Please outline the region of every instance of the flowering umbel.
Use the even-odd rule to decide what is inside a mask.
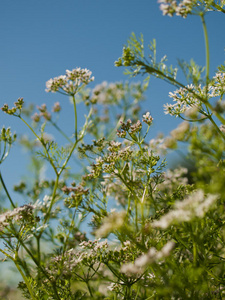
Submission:
[[[70,70],[66,70],[66,75],[61,75],[52,79],[48,80],[46,83],[46,92],[63,92],[70,95],[75,95],[78,89],[81,85],[86,85],[92,81],[94,80],[94,78],[91,71],[87,69],[76,68],[71,71]]]

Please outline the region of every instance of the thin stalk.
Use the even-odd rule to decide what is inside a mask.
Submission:
[[[39,266],[41,262],[41,261],[40,257],[41,259],[40,250],[40,236],[38,236],[36,237],[37,243],[37,258]],[[40,270],[38,267],[38,285],[39,287],[40,279]]]
[[[217,9],[217,10],[222,12],[225,13],[225,9],[224,9],[218,5],[217,5],[214,1],[211,5]]]
[[[135,223],[136,229],[138,232],[138,210],[137,199],[135,196]]]
[[[75,208],[75,211],[74,211],[70,226],[69,231],[66,237],[66,239],[64,243],[62,252],[61,263],[59,269],[59,277],[61,274],[62,269],[64,261],[64,260],[66,249],[68,243],[69,237],[74,225],[74,221],[76,213],[77,210]]]
[[[130,196],[128,196],[128,200],[127,211],[127,221],[129,218],[130,204],[131,203]]]
[[[195,92],[170,76],[165,75],[163,72],[145,64],[145,63],[141,61],[137,61],[137,63],[136,64],[141,66],[145,69],[147,73],[152,74],[154,77],[154,73],[161,76],[167,82],[173,85],[173,86],[180,87],[184,89],[190,93],[195,97],[205,104],[212,112],[218,119],[222,124],[225,124],[225,120],[220,114],[216,112],[211,104],[204,98],[195,93]]]
[[[24,283],[25,282],[31,297],[31,298],[35,300],[36,299],[35,295],[34,295],[31,287],[29,281],[26,276],[23,272],[18,263],[17,260],[18,253],[16,251],[15,256],[14,262],[23,279],[24,279]]]
[[[193,243],[193,261],[195,268],[197,264],[197,246],[195,240]]]
[[[77,130],[78,132],[77,127],[77,113],[76,104],[75,95],[72,95],[73,102],[74,108],[75,123],[75,141],[77,141]]]
[[[74,210],[76,211],[74,211],[70,226],[68,234],[67,234],[65,242],[63,248],[63,258],[64,256],[68,242],[69,238],[70,235],[75,223],[74,220],[76,215],[77,209]]]
[[[55,284],[49,277],[49,275],[46,270],[42,268],[41,263],[40,265],[37,259],[36,259],[29,249],[25,244],[21,238],[20,238],[18,234],[17,233],[16,237],[20,242],[22,246],[25,250],[27,253],[31,258],[36,265],[49,281],[51,284],[55,293],[56,299],[60,300]]]
[[[93,296],[90,285],[89,286],[89,282],[87,279],[85,282],[88,288],[89,293],[91,297],[92,299],[93,297]]]
[[[15,259],[14,262],[16,266],[24,281],[25,282],[28,289],[30,295],[32,299],[36,300],[36,298],[33,293],[32,289],[28,280],[27,279],[27,278],[23,272],[19,265],[16,261]]]
[[[5,184],[1,173],[0,171],[0,180],[7,196],[10,202],[14,209],[16,207],[11,197]]]
[[[50,163],[54,170],[57,176],[58,172],[57,169],[54,164],[50,156],[49,155],[48,150],[47,152],[46,146],[42,141],[40,138],[35,132],[29,124],[20,116],[18,116],[27,126],[32,132],[40,142],[43,146],[45,150],[48,157]]]
[[[145,198],[147,187],[148,186],[145,186],[142,198],[141,199],[141,204],[140,202],[141,206],[141,211],[142,223],[143,229],[144,227],[145,220],[144,217],[144,206]]]
[[[208,118],[214,126],[219,134],[221,135],[224,140],[225,140],[225,135],[224,134],[219,128],[215,122],[210,115],[209,117],[208,115]]]
[[[54,204],[54,202],[56,195],[58,185],[59,177],[61,175],[57,174],[55,183],[53,193],[52,195],[52,199],[49,207],[44,220],[43,225],[46,224],[46,223],[49,219],[53,204]],[[42,235],[43,231],[43,229],[40,233],[39,238]]]
[[[209,78],[210,66],[210,62],[209,45],[208,34],[206,25],[204,15],[204,13],[201,13],[200,15],[203,27],[204,35],[205,44],[205,48],[206,54],[205,52],[206,58],[206,99],[207,97],[208,90]]]
[[[9,152],[11,148],[11,144],[8,144],[8,151],[6,150],[7,148],[6,142],[4,142],[4,146],[2,155],[0,159],[1,164],[5,159],[6,159],[9,154]]]
[[[68,162],[71,157],[72,154],[76,147],[78,142],[80,141],[78,140],[77,139],[73,146],[66,160],[61,168],[61,169],[58,174],[60,176],[63,171],[65,168]]]
[[[0,249],[0,250],[3,254],[14,262],[19,272],[24,280],[24,282],[25,282],[31,297],[34,300],[36,300],[36,298],[33,293],[32,289],[28,280],[27,279],[26,275],[24,274],[17,261],[17,259],[18,253],[15,253],[15,258],[14,258],[4,251],[5,250]]]

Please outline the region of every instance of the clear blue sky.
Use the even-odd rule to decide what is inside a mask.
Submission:
[[[66,98],[56,94],[52,95],[45,93],[45,83],[48,79],[63,74],[65,70],[80,67],[90,69],[95,77],[94,84],[98,84],[105,80],[109,82],[119,81],[128,79],[123,73],[123,68],[114,68],[114,61],[122,54],[122,48],[133,31],[138,35],[143,32],[146,44],[155,37],[157,44],[159,59],[166,53],[170,64],[176,65],[178,58],[183,58],[189,61],[192,57],[200,66],[205,64],[204,40],[200,18],[191,15],[186,20],[179,17],[163,17],[156,0],[68,0],[41,0],[37,1],[31,0],[0,0],[0,7],[0,105],[7,103],[11,106],[19,97],[23,97],[27,103],[31,102],[40,105],[44,102],[51,107],[55,101],[61,101],[64,110],[62,122],[65,126],[70,123],[69,115],[71,107],[67,102]],[[144,108],[151,111],[154,118],[154,125],[150,134],[153,139],[159,132],[167,133],[175,127],[178,121],[169,116],[165,116],[163,112],[163,104],[171,100],[167,97],[169,90],[175,90],[166,83],[151,79]],[[225,21],[224,14],[211,12],[206,18],[209,34],[211,61],[211,74],[224,61]],[[10,156],[3,164],[2,170],[9,188],[20,179],[21,174],[26,173],[22,169],[26,167],[26,154],[14,147]],[[17,119],[0,113],[0,125],[11,126],[12,130],[22,134],[26,128]]]

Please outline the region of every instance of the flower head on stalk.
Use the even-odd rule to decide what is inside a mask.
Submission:
[[[5,212],[0,215],[0,231],[3,231],[5,227],[6,227],[12,223],[16,222],[19,223],[19,221],[20,221],[24,223],[28,223],[33,224],[34,220],[32,212],[33,212],[34,208],[34,206],[30,204],[26,205],[25,205],[15,208],[11,211],[10,210]]]
[[[158,0],[158,3],[160,3],[160,10],[162,11],[163,15],[167,15],[172,17],[175,14],[184,18],[186,18],[188,14],[191,14],[194,7],[198,5],[196,0],[184,0],[180,1],[172,0]]]
[[[80,86],[85,85],[89,83],[94,80],[94,78],[91,71],[87,69],[76,68],[71,71],[70,70],[66,70],[66,75],[61,75],[52,79],[51,79],[46,82],[46,92],[63,92],[70,95],[75,95],[75,94]]]

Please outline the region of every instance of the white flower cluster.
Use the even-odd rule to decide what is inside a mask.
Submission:
[[[158,3],[160,3],[160,9],[163,13],[163,15],[173,16],[175,14],[184,18],[186,18],[188,14],[190,14],[193,8],[193,6],[195,6],[197,1],[195,0],[185,0],[179,1],[179,3],[178,4],[176,0],[158,0]]]
[[[174,93],[170,92],[168,97],[173,98],[174,103],[176,104],[168,104],[164,105],[165,114],[169,114],[176,117],[183,113],[187,111],[191,108],[195,107],[199,109],[201,108],[201,102],[194,94],[199,95],[197,96],[203,97],[205,96],[204,91],[205,93],[205,88],[202,88],[200,84],[197,88],[192,84],[187,86],[187,90],[186,88],[181,88],[177,90]]]
[[[168,170],[164,173],[163,174],[162,179],[163,177],[163,182],[157,185],[157,190],[159,190],[161,192],[172,192],[176,188],[179,186],[188,184],[188,178],[186,177],[188,172],[187,168],[180,167],[173,170]]]
[[[157,138],[153,139],[152,138],[149,142],[149,147],[150,151],[154,151],[153,152],[158,154],[161,155],[165,155],[167,151],[167,148],[165,144],[165,137],[164,139],[162,135],[159,135]]]
[[[64,91],[66,94],[73,95],[77,92],[78,87],[81,85],[86,85],[90,82],[94,80],[94,78],[91,71],[87,69],[76,68],[71,71],[70,70],[66,70],[66,75],[62,75],[49,80],[46,83],[46,92],[51,92]]]
[[[221,132],[225,133],[225,125],[221,124],[219,128],[221,131]]]
[[[34,205],[35,209],[40,211],[41,210],[44,208],[48,208],[50,205],[52,198],[51,196],[45,195],[43,199],[43,201],[41,201],[38,199],[35,203]]]
[[[107,240],[100,242],[99,239],[98,240],[90,241],[84,241],[79,244],[79,245],[80,250],[73,248],[65,252],[65,254],[63,255],[56,256],[51,259],[52,264],[53,263],[54,267],[50,272],[54,275],[58,267],[58,264],[61,264],[63,260],[63,273],[66,274],[70,274],[75,268],[79,268],[79,266],[84,260],[86,264],[89,260],[91,264],[98,263],[100,262],[99,256],[101,256],[106,252],[108,248],[108,244]]]
[[[27,216],[31,214],[35,207],[34,206],[29,204],[30,205],[25,205],[15,208],[11,211],[7,211],[4,213],[0,215],[0,231],[3,231],[5,227],[6,227],[13,221],[18,221],[22,219],[27,215]]]
[[[209,87],[210,95],[212,97],[223,96],[223,95],[225,92],[225,72],[217,72],[213,78],[214,79],[214,83]]]
[[[123,226],[125,221],[126,213],[125,211],[120,211],[122,212],[113,212],[109,214],[105,219],[104,217],[103,224],[96,230],[95,234],[97,238],[100,238],[108,236],[109,234],[115,230],[117,230]]]
[[[185,88],[181,88],[172,93],[172,92],[169,93],[169,97],[172,98],[175,103],[173,104],[168,104],[164,105],[165,114],[169,114],[176,117],[184,113],[188,117],[197,118],[198,114],[202,107],[202,102],[199,98],[206,98],[206,86],[201,86],[201,84],[195,87],[192,83]],[[225,72],[217,72],[213,78],[212,82],[207,86],[207,98],[209,99],[215,97],[220,97],[220,101],[225,93]]]
[[[154,227],[165,229],[169,227],[171,225],[176,223],[187,222],[188,222],[195,218],[202,218],[211,208],[218,198],[218,196],[217,195],[209,194],[205,197],[203,190],[199,189],[190,195],[185,199],[181,201],[177,201],[174,206],[174,209],[169,212],[160,219],[153,222],[152,225]]]
[[[128,275],[139,274],[144,272],[146,267],[147,266],[160,260],[170,255],[171,252],[175,245],[174,241],[170,241],[159,251],[157,251],[155,247],[150,248],[148,252],[147,253],[142,255],[135,260],[134,263],[131,263],[125,264],[121,267],[121,271],[122,273],[126,273]]]
[[[144,116],[143,114],[143,118],[142,121],[148,125],[150,126],[152,123],[153,119],[151,115],[150,116],[150,112],[147,112]]]
[[[125,93],[126,93],[124,85],[121,83],[123,82],[109,83],[105,81],[100,84],[96,85],[92,93],[92,98],[93,102],[97,102],[100,104],[112,104],[116,103],[121,99],[125,97]]]
[[[130,98],[134,99],[133,104],[137,104],[139,101],[144,100],[144,96],[143,93],[146,89],[144,85],[141,85],[141,83],[133,83],[129,84],[128,82],[122,83],[124,82],[107,83],[109,82],[105,81],[100,84],[96,85],[92,92],[90,96],[86,97],[88,95],[84,95],[84,97],[89,98],[90,103],[96,103],[104,105],[113,105],[118,104],[126,99],[128,100]]]
[[[128,192],[126,187],[117,177],[112,174],[105,174],[103,177],[104,180],[101,183],[102,187],[104,191],[108,197],[113,197],[118,205],[121,204],[125,205],[126,202],[128,197]]]

